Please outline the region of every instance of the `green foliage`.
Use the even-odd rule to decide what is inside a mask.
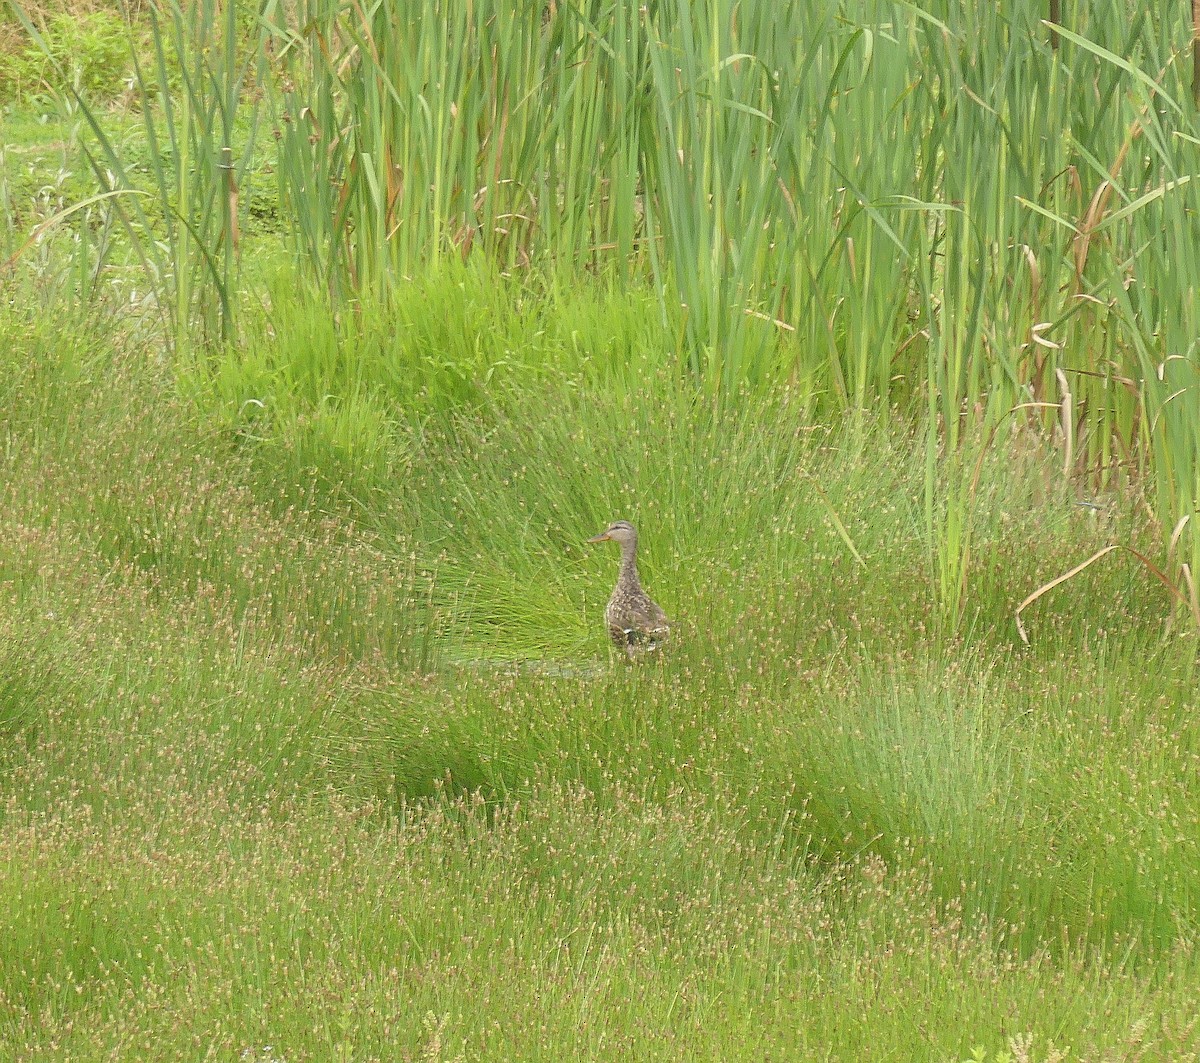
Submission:
[[[261,84],[270,90],[280,213],[292,249],[340,322],[361,311],[389,313],[426,274],[483,261],[482,275],[545,274],[570,287],[584,271],[654,287],[667,372],[685,371],[717,401],[737,403],[742,387],[787,384],[815,414],[835,418],[883,403],[921,421],[927,437],[923,506],[927,566],[937,576],[938,623],[956,632],[968,621],[976,520],[974,470],[1000,431],[1014,425],[1056,435],[1064,476],[1092,491],[1145,475],[1159,538],[1156,562],[1176,588],[1180,614],[1200,619],[1200,538],[1192,532],[1198,446],[1191,415],[1195,218],[1197,129],[1188,96],[1183,9],[1079,4],[1052,49],[1037,0],[1002,9],[947,0],[926,11],[907,4],[738,5],[723,1],[589,7],[427,0],[423,3],[218,5],[207,0],[188,8],[168,3],[148,25],[154,60],[134,52],[151,178],[140,185],[125,152],[88,111],[101,162],[123,193],[107,205],[121,216],[179,353],[241,339],[235,324],[244,289],[237,239],[250,205],[270,215],[248,184]],[[398,458],[377,399],[350,388],[301,411],[271,411],[286,450],[306,463],[305,440],[363,466],[368,483],[392,476]],[[421,357],[417,379],[438,393],[475,403],[490,356],[430,332],[448,353]],[[361,445],[348,440],[351,419],[377,425]],[[90,251],[97,277],[113,247]],[[234,147],[238,112],[252,136]]]
[[[696,5],[264,4],[273,51],[254,52],[247,5],[157,6],[137,123],[65,106],[65,122],[88,121],[122,194],[75,212],[73,133],[49,153],[64,173],[29,214],[14,211],[9,167],[40,168],[21,143],[0,158],[9,242],[0,342],[0,1042],[14,1058],[449,1059],[831,1058],[1041,1061],[1192,1057],[1199,1051],[1196,875],[1200,862],[1195,634],[1171,630],[1174,600],[1146,568],[1116,553],[1041,596],[1023,613],[1032,645],[1018,641],[1012,615],[1027,594],[1114,541],[1155,553],[1186,593],[1195,564],[1193,428],[1194,132],[1178,60],[1182,16],[1077,4],[1053,55],[1036,5]],[[584,541],[614,516],[639,524],[641,576],[674,621],[668,651],[634,666],[613,657],[600,622],[616,559]],[[291,257],[249,226],[243,271],[231,223],[275,204],[255,190],[253,67],[270,58],[281,105],[277,163]],[[238,201],[219,160],[233,146]]]
[[[113,97],[123,89],[130,67],[130,55],[125,22],[118,12],[104,9],[89,13],[56,12],[44,24],[43,40],[45,48],[29,43],[4,55],[0,68],[0,102],[20,101],[43,93],[59,84],[59,73],[63,72],[78,89],[97,98]]]
[[[240,186],[246,178],[254,143],[255,103],[246,97],[251,71],[260,60],[257,48],[244,45],[237,5],[207,0],[186,7],[175,1],[149,8],[145,43],[131,24],[124,32],[140,111],[143,150],[148,172],[145,182],[135,179],[130,153],[121,147],[96,106],[69,79],[60,88],[96,140],[87,157],[103,196],[115,211],[166,327],[167,337],[174,351],[183,357],[231,339],[237,299]],[[51,43],[17,0],[12,0],[13,11],[35,46],[63,81],[67,77]],[[250,112],[248,143],[236,154],[234,131],[242,110]]]
[[[979,467],[971,615],[959,637],[941,631],[919,520],[926,459],[901,426],[854,418],[836,429],[815,428],[802,397],[746,389],[736,409],[703,400],[684,376],[652,370],[664,327],[651,294],[500,280],[472,264],[425,279],[395,311],[406,327],[389,345],[382,311],[335,322],[282,280],[248,350],[179,379],[111,319],[43,303],[1,312],[0,531],[0,1035],[19,1055],[107,1058],[135,1042],[144,1058],[180,1058],[205,1043],[234,1058],[286,1059],[408,1054],[472,1058],[797,1057],[834,1044],[833,1058],[1055,1057],[1055,1044],[1088,1058],[1135,1052],[1150,1027],[1165,1056],[1194,1052],[1196,838],[1194,659],[1188,641],[1160,639],[1166,598],[1141,568],[1095,566],[1032,611],[1033,650],[1015,641],[1011,610],[1028,589],[1133,520],[1079,509],[1037,449],[1015,436]],[[618,513],[640,523],[643,577],[676,622],[670,652],[634,667],[610,658],[600,618],[615,562],[582,541]],[[470,392],[454,376],[411,377],[445,342],[473,372]],[[339,437],[312,415],[351,378],[360,385]],[[373,430],[388,440],[391,473],[355,467]],[[259,423],[232,412],[245,386],[266,408]]]
[[[556,384],[571,389],[602,381],[619,388],[631,388],[641,374],[657,372],[662,346],[669,340],[656,313],[652,293],[596,283],[582,290],[536,277],[504,277],[481,260],[464,264],[449,262],[438,273],[405,285],[388,304],[364,298],[352,312],[341,312],[328,296],[296,280],[293,270],[279,267],[270,282],[270,313],[249,318],[239,347],[181,370],[181,387],[207,414],[223,422],[231,434],[259,445],[260,460],[270,463],[285,482],[312,476],[363,501],[389,490],[396,477],[406,475],[427,418],[497,407],[523,386]]]
[[[1051,50],[1038,3],[1026,0],[1010,10],[951,2],[927,12],[902,4],[734,5],[730,3],[524,7],[432,0],[415,6],[385,2],[368,9],[267,5],[276,45],[281,189],[294,219],[296,242],[323,281],[341,293],[384,290],[430,261],[479,252],[507,267],[543,261],[610,264],[624,275],[651,273],[663,290],[665,315],[687,339],[684,359],[715,388],[735,388],[777,357],[779,328],[793,328],[801,340],[782,355],[835,409],[928,396],[952,441],[961,410],[1059,391],[1054,370],[1065,366],[1092,419],[1111,433],[1115,411],[1094,391],[1112,376],[1100,353],[1122,264],[1140,274],[1154,259],[1140,254],[1166,212],[1188,204],[1195,136],[1178,42],[1188,39],[1181,9],[1127,18],[1122,4],[1078,8],[1059,52]],[[1129,209],[1111,209],[1112,191],[1087,206],[1105,180],[1118,180]],[[1121,334],[1115,361],[1127,366],[1140,341]],[[447,51],[447,24],[459,46]]]

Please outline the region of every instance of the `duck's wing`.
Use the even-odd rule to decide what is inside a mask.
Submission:
[[[663,609],[651,600],[647,599],[649,629],[652,633],[665,636],[669,632],[670,626],[669,620]]]
[[[632,647],[652,648],[662,642],[669,634],[670,624],[665,612],[647,596],[643,595],[629,603],[625,616],[622,618],[627,644]]]

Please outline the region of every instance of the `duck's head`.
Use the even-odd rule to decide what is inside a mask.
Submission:
[[[606,541],[617,541],[622,547],[635,546],[637,541],[637,532],[632,524],[624,520],[618,520],[613,522],[602,532],[588,539],[591,544]]]

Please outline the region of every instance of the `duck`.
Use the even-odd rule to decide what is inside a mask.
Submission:
[[[634,526],[627,520],[615,520],[602,532],[588,539],[589,543],[613,541],[620,545],[621,557],[617,581],[605,610],[605,621],[611,640],[618,649],[624,651],[630,660],[659,648],[669,636],[670,623],[663,609],[649,597],[641,585],[636,562],[638,535]]]

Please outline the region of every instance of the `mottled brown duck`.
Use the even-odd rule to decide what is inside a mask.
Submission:
[[[636,562],[637,542],[637,530],[627,521],[619,520],[611,523],[605,531],[590,538],[588,542],[616,541],[621,547],[621,558],[617,582],[605,610],[605,621],[612,641],[631,658],[656,649],[665,641],[669,633],[669,622],[665,613],[646,593],[641,585]]]

